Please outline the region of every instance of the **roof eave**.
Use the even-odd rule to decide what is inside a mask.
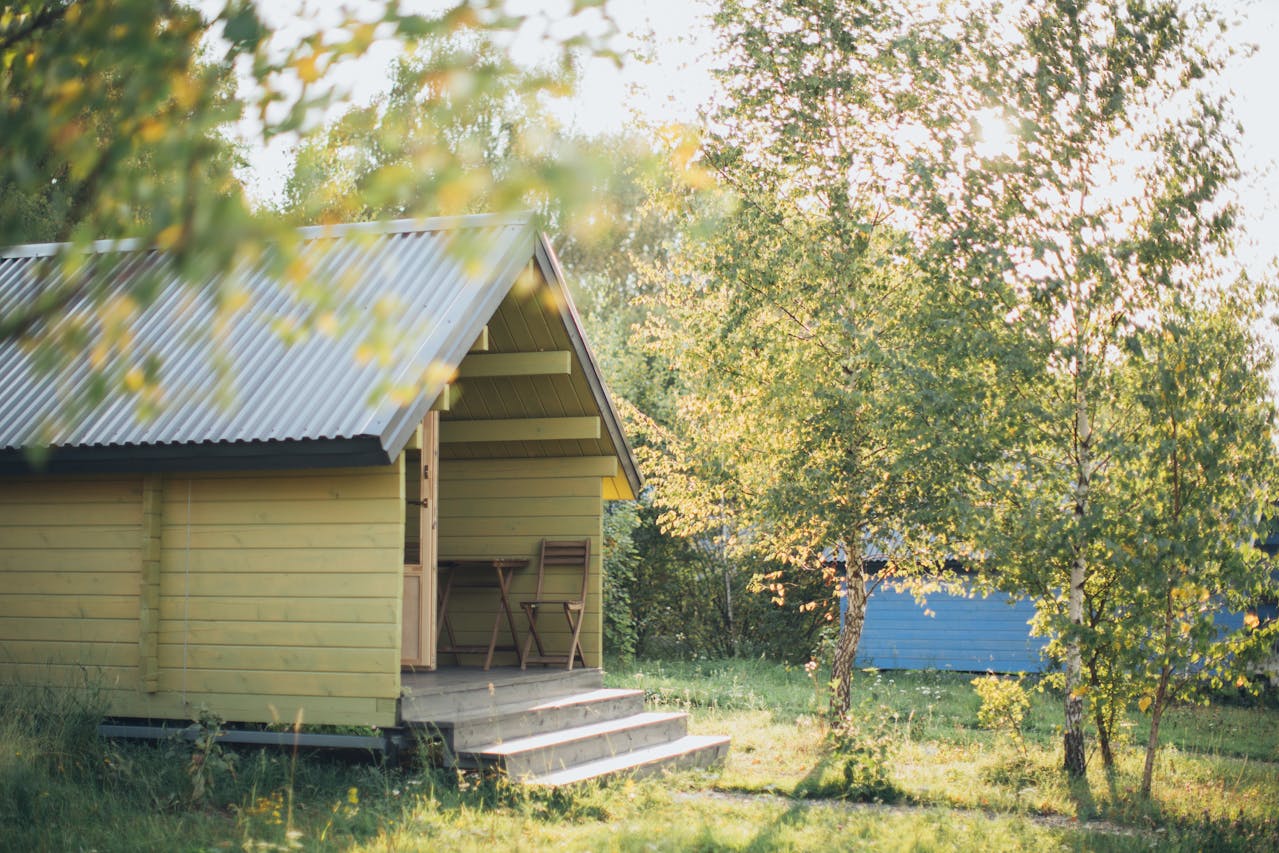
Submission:
[[[522,269],[527,265],[532,257],[535,234],[528,217],[512,217],[509,224],[530,226],[522,239],[513,241],[511,250],[495,266],[488,292],[473,311],[480,319],[473,325],[460,324],[450,331],[445,345],[440,348],[437,359],[445,364],[457,367],[474,344],[480,328],[496,312],[502,301],[514,287]],[[403,451],[417,428],[448,383],[448,377],[440,376],[424,386],[412,403],[398,410],[388,421],[380,436],[382,445],[389,458],[394,459]],[[415,377],[402,376],[399,381],[406,382],[414,381]]]
[[[83,446],[50,449],[34,456],[26,449],[0,449],[0,475],[16,476],[58,474],[65,475],[258,470],[292,470],[312,468],[362,467],[387,465],[391,462],[376,436],[357,436],[352,438],[275,440],[269,441],[134,445]]]

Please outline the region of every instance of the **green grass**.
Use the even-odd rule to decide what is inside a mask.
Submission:
[[[980,702],[970,684],[972,675],[941,672],[892,672],[868,670],[855,673],[852,705],[864,719],[885,732],[894,745],[888,772],[903,801],[922,806],[974,810],[1052,820],[1108,821],[1166,845],[1197,849],[1205,845],[1246,849],[1279,845],[1279,710],[1231,705],[1179,707],[1169,712],[1164,725],[1152,799],[1147,803],[1137,796],[1147,724],[1138,714],[1127,721],[1116,774],[1107,776],[1097,755],[1090,755],[1088,785],[1071,787],[1060,771],[1061,698],[1050,690],[1033,690],[1025,727],[1027,755],[1023,757],[1006,736],[981,729],[976,722]],[[615,662],[608,679],[609,685],[644,688],[651,703],[691,711],[693,731],[730,734],[734,743],[725,769],[714,785],[717,790],[804,798],[839,790],[841,762],[823,749],[825,698],[814,686],[825,674],[808,675],[803,669],[753,661]],[[1107,836],[1106,844],[1144,843],[1125,835]]]
[[[1044,691],[1032,694],[1025,757],[1004,736],[977,728],[978,700],[966,676],[943,673],[858,672],[856,680],[857,737],[884,745],[891,806],[850,803],[843,768],[849,753],[832,754],[826,746],[825,699],[804,669],[756,661],[614,664],[607,683],[645,688],[652,706],[690,711],[693,731],[731,734],[734,746],[722,771],[548,793],[527,792],[498,780],[428,769],[395,770],[317,755],[219,750],[204,764],[193,764],[190,744],[103,743],[95,737],[95,704],[30,690],[0,692],[0,850],[541,850],[786,850],[868,848],[879,850],[1040,849],[1133,850],[1272,849],[1279,845],[1279,710],[1234,705],[1177,709],[1170,717],[1151,802],[1135,796],[1141,753],[1134,744],[1123,747],[1118,774],[1107,779],[1094,755],[1087,786],[1069,786],[1058,769],[1060,700]],[[202,774],[208,783],[203,797],[194,796],[193,776]],[[1143,722],[1134,718],[1128,731],[1140,738]]]

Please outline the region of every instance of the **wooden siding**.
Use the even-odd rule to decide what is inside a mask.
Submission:
[[[399,683],[400,604],[403,544],[403,475],[400,467],[224,474],[164,475],[162,483],[144,477],[0,479],[0,678],[88,684],[104,691],[113,715],[184,719],[204,705],[227,719],[244,722],[301,721],[312,724],[395,724]]]
[[[0,676],[3,680],[136,691],[140,688],[140,644],[139,615],[143,560],[143,485],[141,477],[86,480],[0,480]]]
[[[1033,602],[1013,601],[1003,594],[969,598],[942,592],[928,594],[925,605],[918,604],[911,594],[882,586],[871,595],[857,660],[860,665],[891,669],[946,669],[960,671],[1040,672],[1046,663],[1040,654],[1046,639],[1029,635],[1029,623],[1034,614]],[[1240,630],[1244,622],[1244,611],[1224,611],[1214,614],[1214,623],[1221,632]],[[1279,609],[1272,605],[1261,605],[1251,610],[1264,622],[1279,617]],[[926,608],[934,613],[931,617],[924,612]]]
[[[1039,671],[1044,664],[1039,654],[1045,640],[1029,635],[1028,621],[1034,616],[1033,604],[1025,601],[1012,602],[1003,594],[969,598],[950,593],[936,592],[928,594],[924,605],[920,605],[909,592],[896,590],[885,585],[875,590],[869,599],[865,625],[858,651],[858,665],[892,669],[946,669],[960,671],[1028,672]]]
[[[583,459],[542,459],[502,463],[453,459],[440,461],[439,544],[440,560],[494,557],[525,557],[531,560],[529,568],[514,575],[512,602],[521,644],[528,630],[517,601],[533,597],[536,581],[536,560],[542,538],[591,539],[591,562],[582,646],[588,665],[600,666],[602,643],[602,579],[600,558],[602,538],[602,486],[599,474],[584,473]],[[455,591],[448,610],[460,644],[487,644],[496,605],[495,593],[485,590],[473,592]],[[539,620],[539,631],[548,642],[548,651],[567,650],[569,635],[562,615],[549,613]],[[580,572],[573,577],[566,573],[548,575],[543,597],[577,594]],[[494,663],[509,664],[516,662],[512,653],[499,653]],[[453,664],[452,655],[441,654],[440,664]],[[462,656],[462,664],[477,664],[475,656]],[[508,633],[504,622],[499,642],[504,645]]]

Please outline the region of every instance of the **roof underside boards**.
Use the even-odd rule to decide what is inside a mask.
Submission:
[[[601,456],[616,456],[622,464],[618,474],[606,482],[606,498],[633,498],[641,487],[631,454],[620,429],[588,349],[573,340],[572,331],[580,332],[576,317],[566,313],[572,306],[562,298],[557,268],[541,267],[547,288],[525,293],[516,290],[509,294],[489,320],[489,354],[569,352],[571,364],[570,373],[459,379],[455,386],[455,395],[448,412],[442,416],[442,422],[515,421],[527,419],[585,418],[598,420],[598,438],[521,441],[450,441],[441,445],[442,459],[482,459]]]

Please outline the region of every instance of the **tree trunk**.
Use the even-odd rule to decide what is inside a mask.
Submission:
[[[847,603],[846,612],[836,646],[832,668],[832,678],[834,685],[830,708],[833,717],[846,715],[851,706],[851,680],[853,664],[863,628],[867,602],[865,576],[860,555],[849,549],[847,557],[846,582],[845,594]]]
[[[719,551],[719,560],[724,588],[724,612],[730,656],[736,658],[739,653],[739,640],[733,610],[732,587],[732,565],[728,556],[726,543],[729,539],[728,525],[724,523],[721,527],[721,545]],[[726,515],[724,502],[720,501],[720,516]]]
[[[1116,706],[1114,702],[1101,703],[1095,698],[1101,695],[1102,677],[1099,673],[1098,652],[1095,648],[1084,667],[1093,696],[1093,711],[1099,749],[1103,762],[1103,766],[1109,771],[1113,771],[1115,761],[1112,736],[1115,729],[1116,715]]]
[[[1141,794],[1143,798],[1149,798],[1151,793],[1154,761],[1157,749],[1159,728],[1162,714],[1166,707],[1168,687],[1172,669],[1165,663],[1161,671],[1160,679],[1152,705],[1152,718],[1145,755],[1141,787]]]
[[[1083,710],[1083,699],[1068,690],[1065,701],[1064,767],[1070,776],[1076,778],[1083,777],[1086,772],[1086,763],[1083,732],[1082,728]]]
[[[739,645],[737,629],[733,609],[732,586],[732,570],[726,559],[723,564],[723,572],[726,625],[730,644],[731,656],[735,658],[739,655]]]
[[[1084,587],[1087,571],[1087,555],[1085,549],[1084,527],[1087,521],[1091,467],[1090,444],[1091,431],[1085,397],[1081,386],[1076,385],[1076,476],[1074,510],[1075,526],[1074,558],[1071,564],[1068,597],[1068,616],[1072,632],[1067,644],[1065,667],[1065,695],[1064,766],[1069,776],[1077,778],[1086,775],[1086,762],[1082,722],[1083,716],[1083,702],[1080,690],[1083,686],[1082,675],[1082,655],[1078,632],[1083,623]]]
[[[1097,730],[1097,736],[1100,753],[1102,757],[1104,767],[1108,770],[1114,770],[1114,757],[1110,735],[1111,727],[1110,722],[1102,712],[1099,706],[1095,708],[1095,722]]]

